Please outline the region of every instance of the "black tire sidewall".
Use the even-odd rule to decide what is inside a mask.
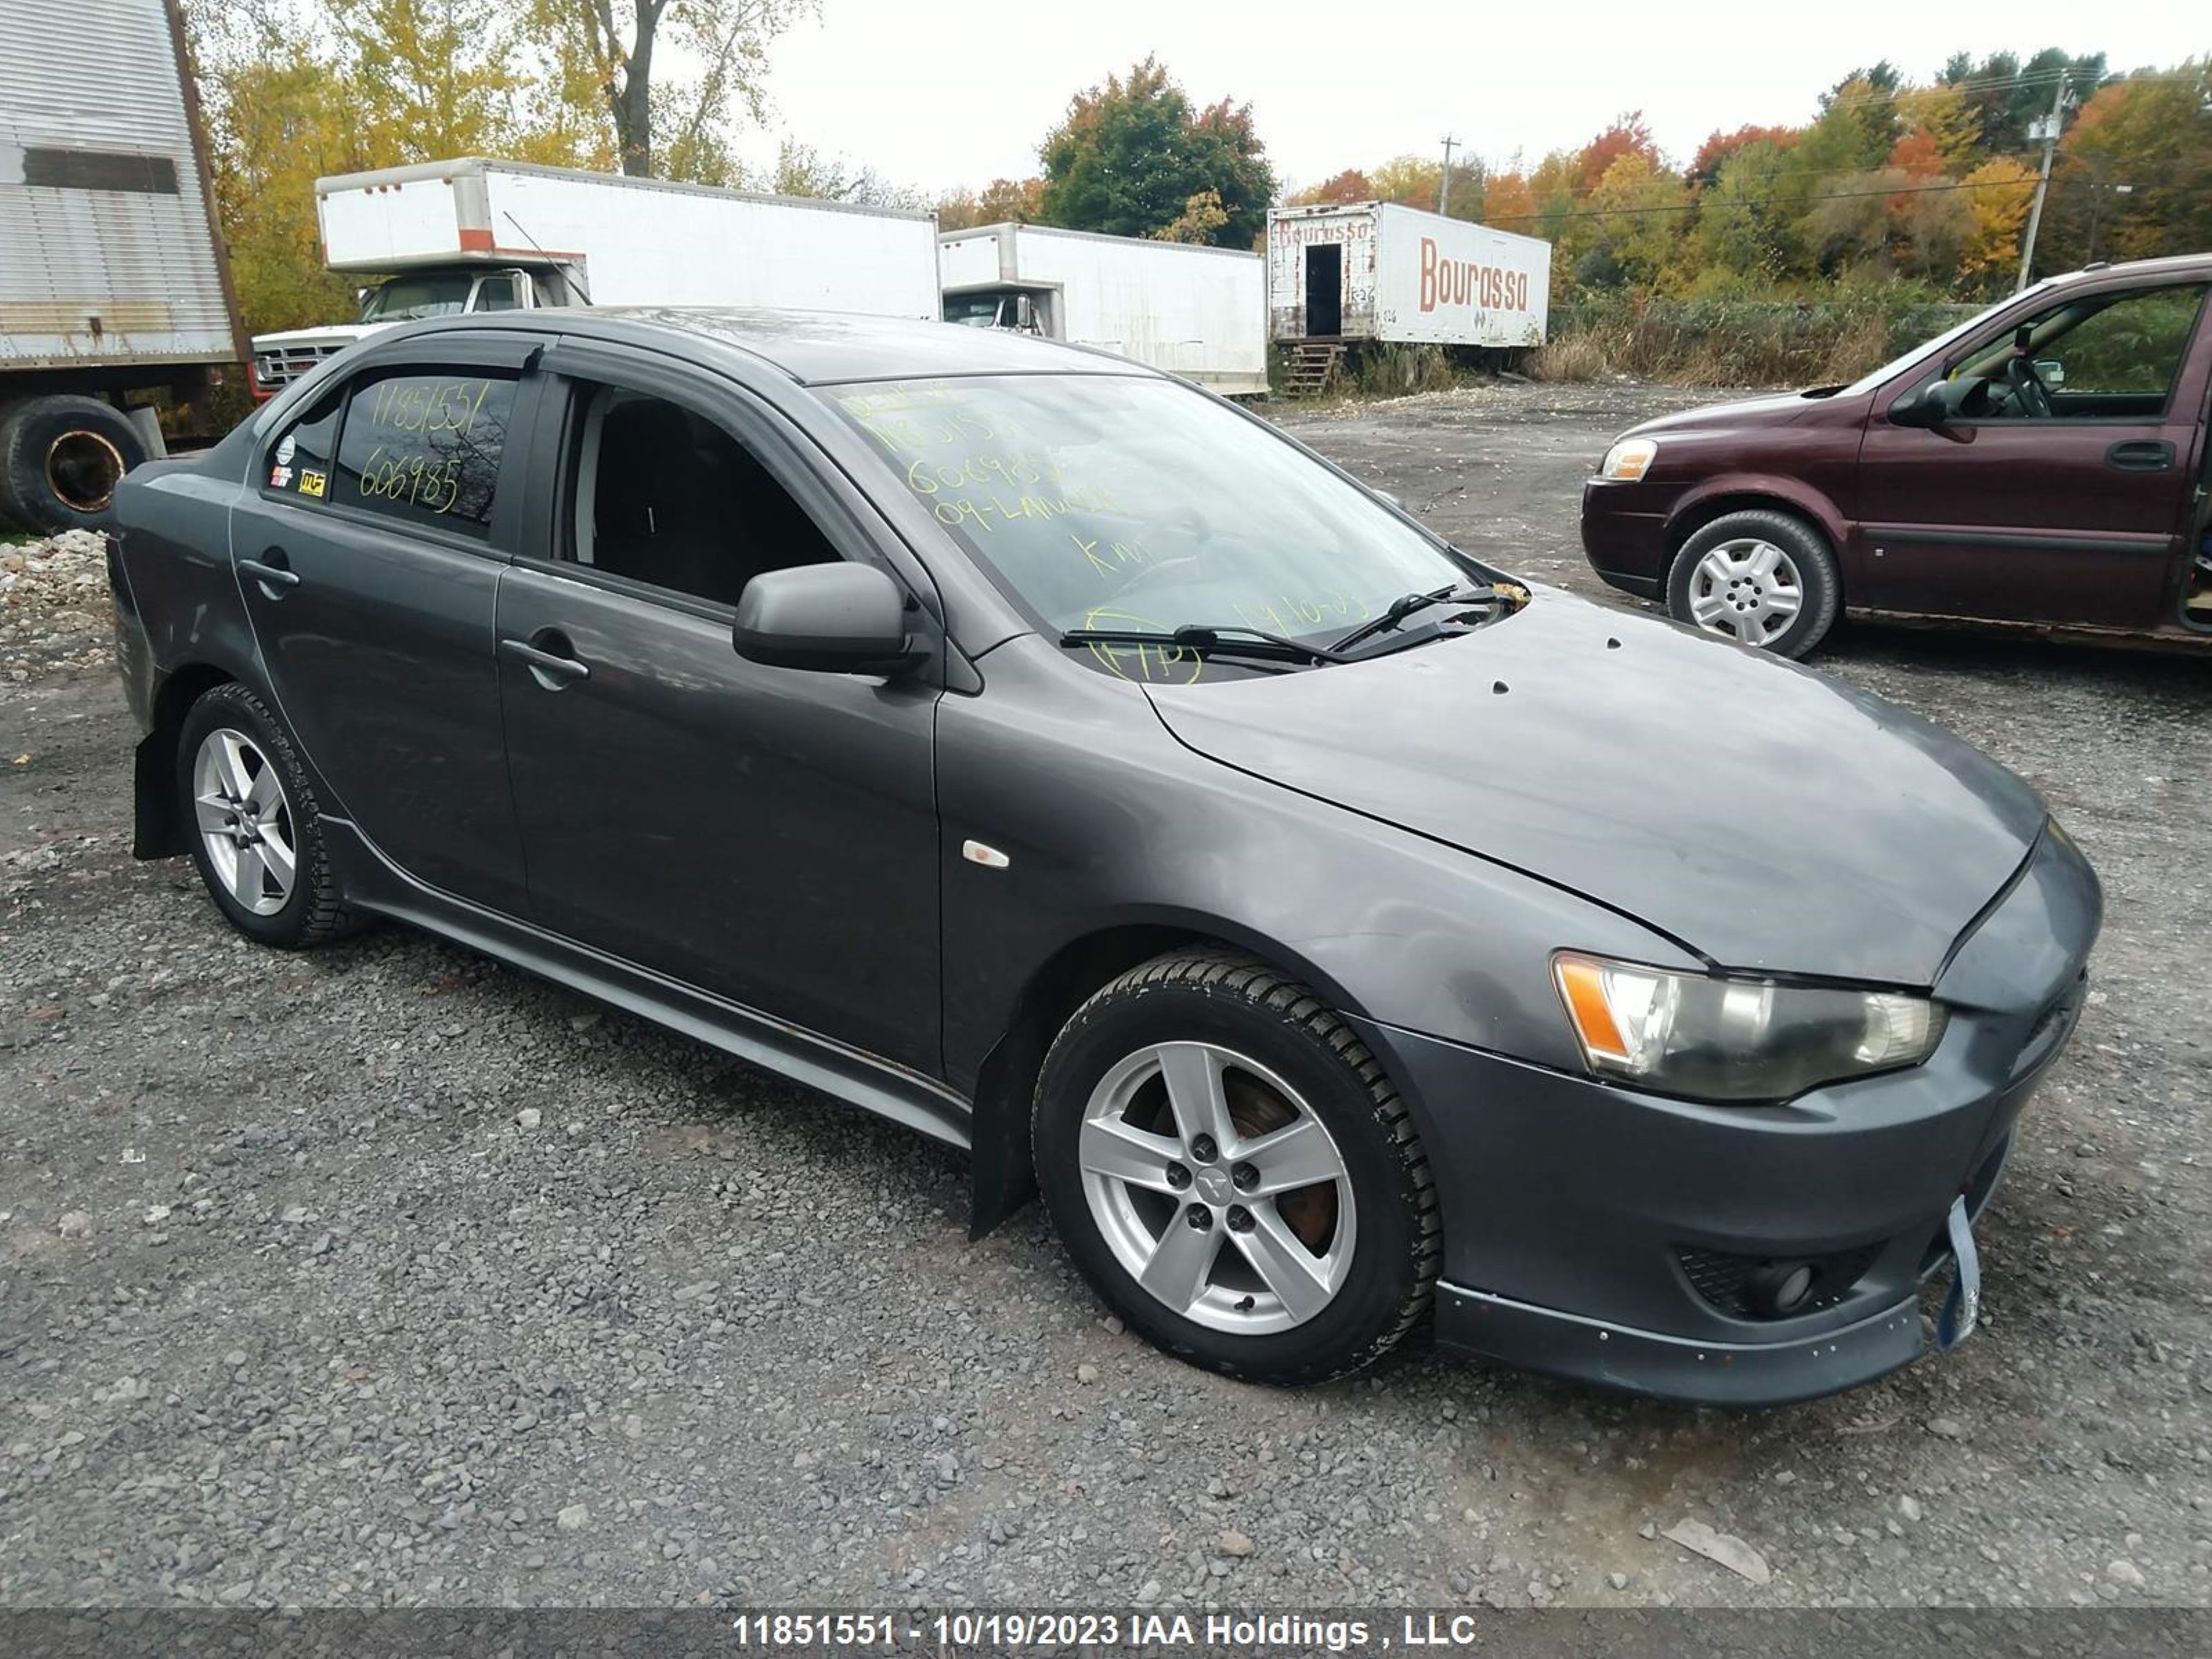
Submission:
[[[1063,1243],[1088,1283],[1141,1334],[1177,1357],[1229,1374],[1286,1384],[1323,1378],[1355,1367],[1403,1324],[1402,1309],[1420,1279],[1421,1239],[1414,1218],[1419,1199],[1406,1170],[1401,1145],[1377,1118],[1370,1089],[1354,1069],[1298,1024],[1241,995],[1171,985],[1115,991],[1085,1006],[1054,1044],[1040,1078],[1034,1123],[1034,1152],[1040,1189]],[[1322,1313],[1289,1331],[1242,1337],[1212,1329],[1171,1312],[1134,1281],[1102,1236],[1085,1196],[1077,1148],[1082,1115],[1095,1085],[1111,1066],[1138,1048],[1167,1041],[1206,1042],[1244,1055],[1289,1082],[1326,1125],[1350,1172],[1358,1232],[1350,1276]]]
[[[177,799],[188,836],[191,857],[211,898],[234,927],[258,942],[288,949],[306,942],[317,906],[313,878],[324,866],[313,794],[289,739],[261,701],[245,687],[233,682],[209,690],[188,710],[180,729],[177,758]],[[295,866],[294,885],[283,907],[270,915],[256,915],[238,902],[211,866],[191,808],[195,799],[194,768],[201,743],[210,732],[222,728],[239,730],[252,739],[267,763],[277,769],[291,817]]]
[[[1698,629],[1689,608],[1689,591],[1698,559],[1718,543],[1752,534],[1786,547],[1798,571],[1806,598],[1796,619],[1775,640],[1755,648],[1785,659],[1799,659],[1812,651],[1831,631],[1840,611],[1840,580],[1833,556],[1823,536],[1804,520],[1780,511],[1749,510],[1726,514],[1701,527],[1685,541],[1668,569],[1665,605],[1670,617],[1689,627]]]
[[[52,494],[45,477],[45,459],[52,442],[70,430],[93,431],[114,446],[126,474],[149,458],[138,430],[121,410],[93,398],[75,395],[32,397],[0,413],[0,517],[11,518],[34,534],[56,534],[72,529],[103,529],[113,522],[113,496],[104,507],[90,513],[77,510]]]

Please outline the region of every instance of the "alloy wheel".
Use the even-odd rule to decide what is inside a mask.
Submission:
[[[1746,536],[1718,544],[1699,556],[1689,584],[1688,604],[1692,619],[1700,629],[1747,645],[1763,647],[1771,645],[1796,620],[1807,596],[1796,566],[1784,549],[1761,538]]]
[[[194,807],[197,824],[209,865],[234,900],[252,915],[270,915],[284,908],[296,880],[296,838],[291,807],[276,769],[251,737],[228,726],[212,731],[201,741],[194,762]]]
[[[1356,1213],[1350,1170],[1320,1117],[1281,1077],[1229,1049],[1202,1042],[1168,1042],[1141,1048],[1109,1069],[1092,1091],[1081,1125],[1078,1157],[1090,1213],[1115,1257],[1145,1291],[1176,1314],[1212,1329],[1253,1336],[1290,1329],[1320,1315],[1343,1286],[1356,1243]]]

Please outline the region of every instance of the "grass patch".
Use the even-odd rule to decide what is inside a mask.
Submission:
[[[1553,310],[1551,340],[1529,356],[1531,371],[1542,379],[1574,382],[1620,376],[1696,386],[1798,386],[1848,382],[1961,319],[1974,309],[1905,289],[1813,301],[1725,299],[1674,300],[1623,294],[1586,296]]]

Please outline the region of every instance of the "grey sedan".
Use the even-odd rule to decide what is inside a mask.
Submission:
[[[1448,1346],[1613,1386],[1701,1401],[1771,1403],[1862,1382],[1919,1352],[1923,1281],[1944,1277],[1946,1343],[1974,1323],[1973,1231],[2035,1083],[2071,1034],[2101,907],[2095,878],[2030,788],[1942,730],[1792,665],[1511,580],[1237,407],[1113,356],[963,328],[805,314],[582,311],[400,326],[333,360],[204,456],[142,467],[122,485],[111,559],[122,669],[139,717],[137,851],[190,854],[230,925],[272,948],[312,946],[376,916],[428,928],[971,1151],[979,1233],[1039,1191],[1075,1262],[1131,1327],[1188,1361],[1255,1381],[1308,1382],[1372,1362],[1426,1319]]]

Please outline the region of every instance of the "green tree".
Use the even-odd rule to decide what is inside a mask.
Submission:
[[[844,156],[826,155],[813,147],[787,137],[780,145],[777,165],[767,182],[769,190],[778,194],[916,210],[927,207],[927,199],[917,191],[891,182],[872,167],[854,164]]]
[[[1261,236],[1276,181],[1251,123],[1249,106],[1222,102],[1198,111],[1162,65],[1149,57],[1128,72],[1075,95],[1066,117],[1040,147],[1045,177],[1041,204],[1044,222],[1068,228],[1148,238],[1179,222],[1195,198],[1212,190],[1224,216],[1208,239],[1218,246],[1249,247]]]
[[[2039,269],[2056,270],[2094,258],[2135,258],[2200,251],[2212,246],[2212,59],[2199,58],[2164,76],[2145,75],[2106,85],[2090,98],[2063,139],[2045,222],[2051,239],[2037,254]]]
[[[617,161],[624,173],[636,176],[688,176],[701,183],[721,181],[702,174],[727,172],[731,162],[720,132],[738,110],[761,119],[768,48],[775,38],[818,7],[818,0],[524,0],[535,34],[584,65],[612,124]],[[679,81],[657,77],[656,52],[665,41],[696,70]],[[679,161],[691,171],[676,175],[664,163]]]

